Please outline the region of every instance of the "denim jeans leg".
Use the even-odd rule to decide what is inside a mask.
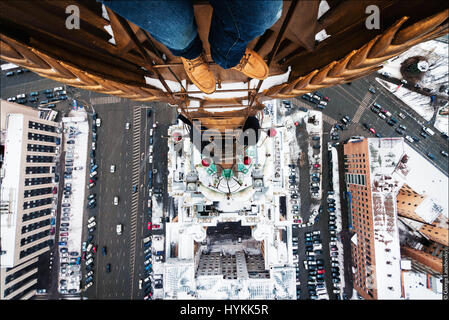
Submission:
[[[125,1],[121,0],[101,0],[102,3],[121,16],[132,22],[148,32],[153,38],[167,47],[173,55],[183,57],[187,59],[193,59],[199,56],[203,50],[201,41],[198,34],[191,0],[173,0],[165,1],[129,0]]]
[[[245,52],[248,43],[265,32],[269,28],[281,17],[282,11],[282,1],[266,0],[255,1],[233,0],[210,0],[213,10],[210,32],[209,33],[209,41],[213,60],[224,69],[232,68],[238,64]]]

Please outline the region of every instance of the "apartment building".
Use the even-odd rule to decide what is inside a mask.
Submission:
[[[401,147],[402,139],[391,141],[387,139],[377,139],[365,138],[363,139],[352,139],[344,145],[344,156],[345,180],[350,220],[350,230],[354,233],[351,238],[353,275],[353,285],[359,295],[366,299],[399,299],[401,294],[400,269],[400,254],[399,235],[397,225],[397,215],[394,188],[386,177],[388,162],[381,160],[384,152],[393,151]]]
[[[53,242],[50,232],[54,201],[54,179],[57,150],[56,139],[58,135],[58,123],[38,118],[38,111],[30,108],[1,100],[2,133],[1,148],[2,153],[1,172],[1,206],[0,210],[1,226],[0,285],[0,299],[26,299],[31,297],[35,292],[37,280],[37,263],[39,255],[48,251]]]

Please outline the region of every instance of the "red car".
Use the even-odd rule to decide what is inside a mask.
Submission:
[[[297,220],[293,220],[294,223],[296,223],[300,224],[302,221],[298,219]]]
[[[322,166],[319,164],[313,164],[313,168],[318,168]]]
[[[374,134],[376,134],[376,130],[372,128],[370,128],[369,131]]]
[[[86,252],[83,252],[81,256],[81,260],[85,261],[83,260],[85,260]]]
[[[152,224],[151,222],[148,222],[147,227],[148,230],[151,230]]]
[[[160,227],[160,225],[158,224],[154,224],[152,227],[152,229],[159,229]]]
[[[323,269],[319,270],[318,269],[317,274],[324,274],[325,272],[325,270]]]
[[[57,192],[57,187],[55,186],[52,191],[53,194],[56,194]]]
[[[323,98],[325,101],[329,101],[331,99],[329,97],[325,97]]]
[[[64,237],[68,236],[68,233],[67,232],[63,233],[60,233],[60,234],[61,237],[66,236]]]
[[[99,245],[94,245],[96,246],[93,246],[92,250],[95,254],[98,246]]]

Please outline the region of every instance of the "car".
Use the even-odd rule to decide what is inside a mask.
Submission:
[[[111,272],[111,265],[109,262],[105,267],[106,272],[109,273]]]
[[[11,72],[7,72],[6,75],[7,77],[14,76],[15,72],[14,74],[14,71],[9,71]]]
[[[404,132],[401,128],[397,127],[395,130],[397,133],[401,135],[405,133]]]
[[[122,234],[122,224],[117,224],[116,229],[117,234],[120,235]]]
[[[115,196],[113,200],[113,204],[116,205],[118,205],[119,201],[119,200],[118,196]]]
[[[313,164],[313,168],[319,168],[322,166],[319,164]]]
[[[433,154],[429,152],[428,154],[427,152],[427,156],[431,159],[433,159],[431,160],[435,159],[434,155]]]
[[[96,126],[99,127],[101,126],[101,119],[99,118],[98,117],[95,121]]]
[[[420,132],[420,134],[423,138],[427,138],[427,134],[423,132]]]
[[[158,224],[153,224],[152,227],[152,229],[159,229],[160,227],[160,225]]]
[[[376,130],[375,129],[371,127],[370,129],[369,127],[369,131],[374,134],[376,134]]]
[[[448,157],[448,152],[447,152],[444,150],[442,150],[441,153],[443,156]]]
[[[110,168],[110,173],[114,173],[115,171],[115,167],[116,169],[115,165],[111,165]]]
[[[128,130],[130,129],[130,123],[128,122],[126,123],[125,124],[125,129]]]

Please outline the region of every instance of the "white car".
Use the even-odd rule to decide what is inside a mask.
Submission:
[[[88,289],[91,285],[92,287],[93,282],[89,282],[85,287],[84,290]]]
[[[128,121],[125,125],[125,129],[128,130],[130,129],[130,124]]]
[[[153,128],[156,128],[158,124],[157,120],[153,125]]]
[[[92,142],[92,147],[91,148],[92,150],[96,150],[96,142]]]
[[[142,285],[143,281],[142,279],[139,279],[139,289],[142,289]]]
[[[90,173],[90,176],[91,178],[97,175],[97,171],[93,171],[95,172]]]
[[[150,164],[153,163],[153,157],[151,154],[149,157],[149,162]]]
[[[116,229],[117,234],[120,235],[122,234],[122,224],[117,224]]]
[[[95,216],[93,216],[88,219],[88,223],[91,223],[95,221]]]
[[[94,220],[92,223],[88,224],[88,228],[92,228],[92,227],[96,226],[96,222]]]
[[[101,126],[101,120],[102,119],[98,118],[96,120],[96,126],[99,127]]]
[[[151,127],[149,134],[151,136],[153,136],[153,130]]]
[[[86,265],[90,265],[93,261],[93,258],[91,258],[86,261]]]
[[[94,272],[92,270],[90,271],[86,274],[86,278],[93,275]]]
[[[119,201],[119,200],[118,196],[115,196],[113,200],[113,204],[116,205],[118,205]]]
[[[111,173],[114,173],[115,171],[115,165],[111,165],[110,170]]]
[[[411,139],[411,137],[407,135],[405,138],[410,142],[413,143],[414,141],[412,137]]]
[[[383,113],[379,112],[378,115],[380,118],[385,119],[386,119],[386,117]]]
[[[149,150],[149,154],[152,155],[153,151],[153,145],[150,145]]]

